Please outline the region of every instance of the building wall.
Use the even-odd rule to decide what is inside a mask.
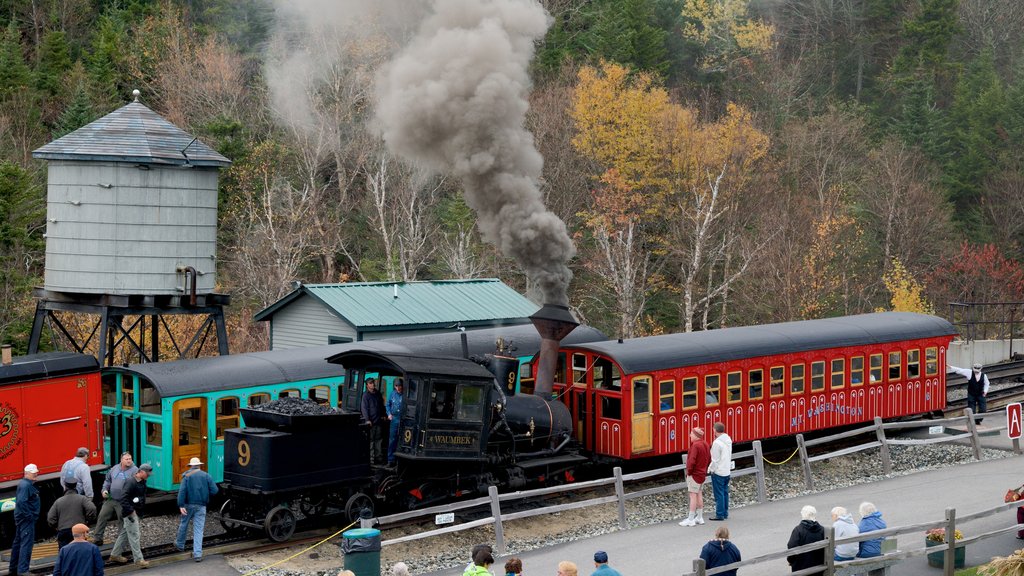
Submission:
[[[272,334],[271,349],[278,350],[314,346],[326,345],[330,336],[346,337],[355,341],[357,336],[355,328],[329,311],[317,299],[304,295],[275,312],[271,319],[271,330]]]
[[[49,161],[48,170],[45,289],[58,292],[118,294],[171,295],[184,293],[185,275],[176,271],[180,267],[191,266],[199,272],[195,287],[200,294],[213,292],[216,282],[217,189],[218,171],[214,168],[151,167],[145,171],[133,163],[111,162]]]
[[[969,368],[976,362],[986,366],[992,364],[1009,360],[1013,354],[1024,354],[1024,340],[1018,339],[1012,341],[1012,352],[1010,340],[991,340],[953,341],[947,354],[947,363],[962,368]]]

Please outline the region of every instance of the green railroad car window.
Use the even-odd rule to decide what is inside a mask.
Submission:
[[[239,401],[237,397],[227,397],[216,400],[216,439],[221,441],[224,437],[224,430],[232,428],[237,428],[239,425]]]
[[[162,446],[162,424],[158,422],[146,422],[146,443],[151,446],[158,447]]]
[[[159,394],[155,387],[147,380],[140,382],[140,394],[141,398],[140,411],[146,413],[157,414],[161,414],[161,404]]]
[[[328,386],[315,386],[310,389],[307,396],[322,406],[328,406],[330,402],[330,391]]]
[[[107,407],[115,408],[118,396],[117,391],[118,387],[117,382],[118,374],[103,374],[101,381],[101,388],[102,404]]]
[[[269,393],[262,392],[249,395],[248,400],[248,407],[256,406],[268,403],[271,401],[271,397]]]

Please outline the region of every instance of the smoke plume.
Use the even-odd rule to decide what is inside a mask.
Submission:
[[[548,16],[536,0],[433,0],[433,13],[422,22],[416,35],[377,76],[377,120],[388,147],[397,154],[438,171],[456,175],[463,184],[467,204],[477,212],[480,233],[506,255],[515,258],[541,290],[547,303],[568,304],[567,291],[572,274],[566,264],[576,252],[563,222],[545,207],[538,185],[543,161],[524,125],[530,81],[528,67],[534,53],[534,43],[544,35],[549,24]]]

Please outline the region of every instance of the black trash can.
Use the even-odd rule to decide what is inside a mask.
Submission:
[[[344,568],[353,572],[358,576],[380,576],[381,572],[380,562],[381,540],[380,530],[369,528],[350,529],[342,534],[342,550],[344,554]]]

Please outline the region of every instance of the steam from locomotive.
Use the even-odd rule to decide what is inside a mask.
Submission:
[[[380,73],[377,80],[377,121],[390,151],[433,169],[455,174],[463,184],[468,205],[476,211],[481,234],[507,255],[516,259],[543,293],[545,303],[568,304],[567,289],[572,276],[567,264],[576,251],[562,221],[545,207],[538,183],[544,163],[524,122],[528,104],[526,97],[530,84],[528,65],[534,54],[534,43],[544,35],[551,21],[537,0],[434,0],[434,13],[424,20],[415,36]]]

